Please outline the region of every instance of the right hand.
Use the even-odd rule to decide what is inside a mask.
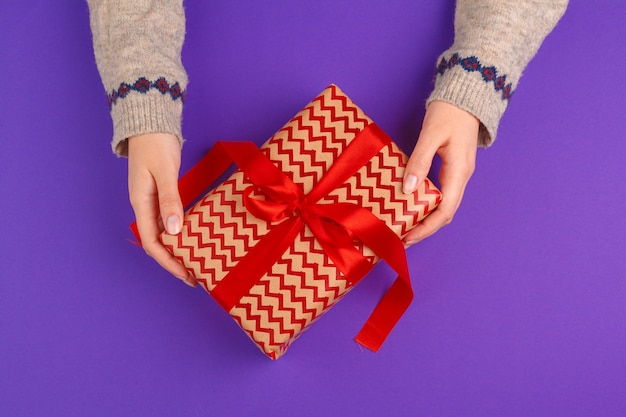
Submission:
[[[146,253],[158,262],[162,267],[187,284],[193,287],[197,284],[196,280],[185,268],[162,244],[159,237],[164,230],[169,234],[175,235],[180,233],[184,211],[178,189],[178,176],[181,158],[181,144],[175,135],[163,133],[150,133],[129,137],[128,142],[128,186],[130,201],[135,214],[138,229],[142,245]]]
[[[480,123],[478,119],[467,111],[446,102],[435,100],[428,105],[419,137],[413,152],[407,164],[404,176],[404,192],[408,194],[415,192],[418,185],[424,181],[431,167],[433,158],[437,153],[441,158],[442,163],[439,173],[439,177],[443,199],[437,208],[405,236],[405,245],[411,245],[431,235],[444,226],[450,223],[459,207],[467,184],[475,169],[479,127]]]

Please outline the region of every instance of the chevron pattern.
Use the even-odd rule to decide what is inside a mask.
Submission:
[[[279,358],[300,334],[349,291],[350,287],[316,240],[309,229],[305,227],[287,251],[229,313],[266,355],[273,359]],[[182,231],[178,236],[162,235],[163,244],[188,268],[209,293],[270,229],[270,225],[248,213],[243,204],[243,192],[251,183],[238,171],[208,194],[186,213]],[[360,131],[373,122],[338,87],[331,85],[303,109],[262,146],[262,151],[307,194],[325,174],[335,160]],[[429,180],[425,181],[413,195],[404,195],[401,190],[402,174],[408,157],[392,142],[344,184],[322,199],[319,203],[352,202],[369,209],[399,235],[403,236],[437,206],[442,195]],[[354,245],[374,264],[380,260],[373,251],[359,242]]]

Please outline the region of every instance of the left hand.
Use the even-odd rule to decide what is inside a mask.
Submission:
[[[181,158],[181,147],[178,138],[172,134],[162,133],[148,133],[128,138],[128,187],[130,200],[134,211],[143,249],[165,269],[184,282],[192,287],[196,285],[197,281],[185,268],[163,245],[160,240],[160,235],[164,230],[173,235],[180,233],[184,212],[178,189],[178,175]]]
[[[428,105],[419,138],[405,170],[403,185],[403,189],[406,194],[414,192],[419,184],[425,180],[430,169],[435,154],[440,156],[442,163],[439,173],[440,186],[443,198],[436,210],[429,214],[424,220],[408,233],[404,240],[406,245],[411,245],[431,235],[444,226],[451,222],[461,202],[467,184],[474,171],[475,167],[478,139],[479,120],[467,111],[443,101],[433,101]]]

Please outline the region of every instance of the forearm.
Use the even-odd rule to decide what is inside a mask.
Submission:
[[[479,141],[480,146],[489,146],[495,138],[500,120],[515,90],[524,69],[535,54],[545,38],[555,26],[563,14],[567,5],[567,0],[458,0],[455,15],[455,43],[439,57],[435,88],[427,101],[439,100],[449,102],[475,115],[481,122]]]
[[[143,0],[139,1],[119,0],[88,0],[94,49],[97,64],[108,98],[114,129],[112,144],[113,150],[120,155],[127,155],[126,138],[140,134],[158,132],[175,134],[182,143],[181,123],[182,103],[187,85],[187,76],[181,61],[181,52],[185,31],[185,19],[182,0]]]

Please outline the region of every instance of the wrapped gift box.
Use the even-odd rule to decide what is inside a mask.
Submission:
[[[203,287],[216,299],[267,356],[276,360],[300,334],[352,288],[383,256],[400,275],[356,340],[376,351],[412,298],[401,238],[438,205],[442,195],[428,179],[422,183],[415,194],[406,195],[401,192],[403,172],[407,157],[337,86],[331,85],[296,115],[258,150],[251,149],[250,143],[218,143],[207,160],[182,179],[181,190],[188,200],[214,180],[233,159],[240,169],[204,196],[186,212],[181,233],[175,236],[162,234],[162,242],[186,267]]]

